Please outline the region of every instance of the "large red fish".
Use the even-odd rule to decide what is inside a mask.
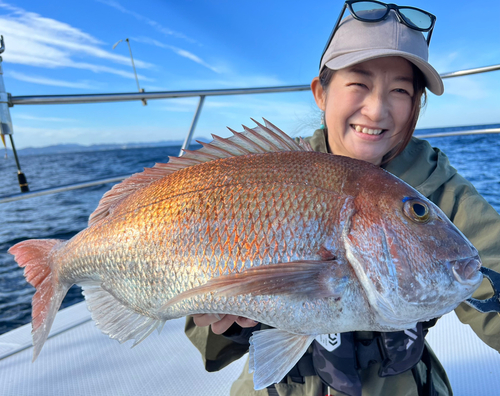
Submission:
[[[81,285],[93,317],[102,331],[121,342],[132,338],[138,343],[167,320],[197,313],[224,313],[244,316],[277,328],[254,333],[250,352],[256,389],[262,388],[281,379],[303,354],[314,338],[320,334],[358,330],[392,331],[410,328],[417,322],[443,315],[471,295],[481,282],[480,263],[477,251],[437,207],[411,187],[377,166],[350,158],[314,152],[303,142],[298,144],[273,125],[268,122],[227,139],[217,138],[203,148],[134,175],[106,193],[90,219],[89,226],[70,240],[30,240],[19,243],[8,250],[25,270],[26,279],[37,289],[33,299],[33,325],[34,360],[39,354],[64,295],[73,283]]]

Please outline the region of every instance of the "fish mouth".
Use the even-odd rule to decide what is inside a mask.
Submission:
[[[481,272],[479,270],[481,267],[481,262],[478,255],[473,257],[452,261],[450,263],[452,271],[455,278],[460,284],[467,285],[473,285],[477,283],[482,276]]]

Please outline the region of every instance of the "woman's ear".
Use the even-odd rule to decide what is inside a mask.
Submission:
[[[323,111],[325,111],[325,107],[326,93],[321,85],[320,80],[319,82],[319,77],[316,77],[312,80],[311,85],[311,89],[315,99],[315,101],[318,107]]]

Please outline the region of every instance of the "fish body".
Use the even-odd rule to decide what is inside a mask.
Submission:
[[[295,333],[325,332],[332,330],[346,331],[365,326],[366,316],[358,321],[356,313],[365,308],[367,315],[369,310],[354,271],[340,252],[342,244],[342,217],[348,218],[347,196],[332,191],[330,177],[338,166],[327,161],[343,160],[329,155],[306,152],[281,152],[232,157],[205,163],[184,169],[151,184],[131,195],[114,209],[112,215],[84,230],[58,249],[52,258],[61,280],[68,284],[96,281],[118,300],[144,315],[159,320],[166,320],[197,313],[227,313],[245,316],[278,327],[286,323],[286,328]],[[314,261],[312,267],[320,268],[324,255],[326,264],[325,270],[338,278],[331,287],[337,301],[321,298],[298,299],[283,295],[242,295],[226,297],[210,293],[199,294],[167,308],[165,304],[179,294],[202,285],[215,278],[244,272],[249,269],[272,264]],[[311,175],[297,183],[296,175],[301,172]],[[321,164],[327,173],[322,170],[313,175],[314,167]],[[339,323],[332,327],[332,314]],[[349,308],[354,304],[358,307],[354,310]]]
[[[197,313],[222,313],[243,316],[272,326],[277,329],[255,333],[251,341],[251,364],[255,370],[256,389],[282,379],[318,334],[360,330],[395,331],[413,327],[416,322],[431,319],[447,313],[472,294],[482,281],[478,252],[436,206],[407,184],[376,166],[350,158],[314,152],[300,146],[268,122],[229,139],[218,138],[202,149],[135,175],[107,193],[92,216],[87,228],[68,241],[34,240],[21,242],[10,249],[25,272],[27,280],[37,288],[33,301],[33,320],[34,358],[39,353],[64,294],[72,284],[81,284],[93,317],[102,331],[121,342],[133,338],[138,343],[167,320]],[[260,368],[270,355],[266,342],[272,340],[276,349],[282,343],[291,346],[291,351],[275,358],[286,363],[278,372],[269,374]]]

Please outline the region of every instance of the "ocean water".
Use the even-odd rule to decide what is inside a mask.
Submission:
[[[3,204],[0,204],[0,334],[1,334],[31,321],[31,299],[34,293],[34,288],[26,282],[23,276],[23,269],[19,268],[7,251],[14,244],[26,239],[38,238],[42,239],[49,238],[68,239],[86,227],[88,218],[96,207],[102,195],[113,186],[109,184]],[[62,185],[141,172],[144,167],[151,167],[156,162],[166,162],[168,155],[178,155],[179,146],[167,147],[143,148],[88,152],[24,156],[20,158],[22,168],[27,177],[31,191]],[[447,154],[452,165],[465,177],[473,183],[478,190],[495,209],[500,213],[500,134],[475,135],[434,138],[428,139],[434,147],[438,147]],[[3,154],[0,150],[0,196],[19,193],[15,163],[13,158],[3,159]],[[73,285],[62,304],[62,308],[82,300],[81,289]]]
[[[0,204],[0,334],[20,326],[31,321],[31,300],[35,289],[25,281],[22,268],[18,267],[13,258],[7,251],[11,246],[25,239],[69,239],[86,227],[89,215],[95,210],[102,195],[111,188],[113,184],[98,186],[13,202]],[[165,147],[109,150],[105,151],[23,156],[19,158],[21,167],[27,178],[31,191],[68,184],[131,174],[142,171],[144,167],[151,167],[157,162],[168,162],[168,155],[177,156],[181,146]],[[19,193],[16,164],[13,157],[3,158],[4,154],[0,150],[0,196]],[[82,300],[81,289],[73,285],[62,303],[63,308]],[[202,147],[193,145],[190,149]]]

